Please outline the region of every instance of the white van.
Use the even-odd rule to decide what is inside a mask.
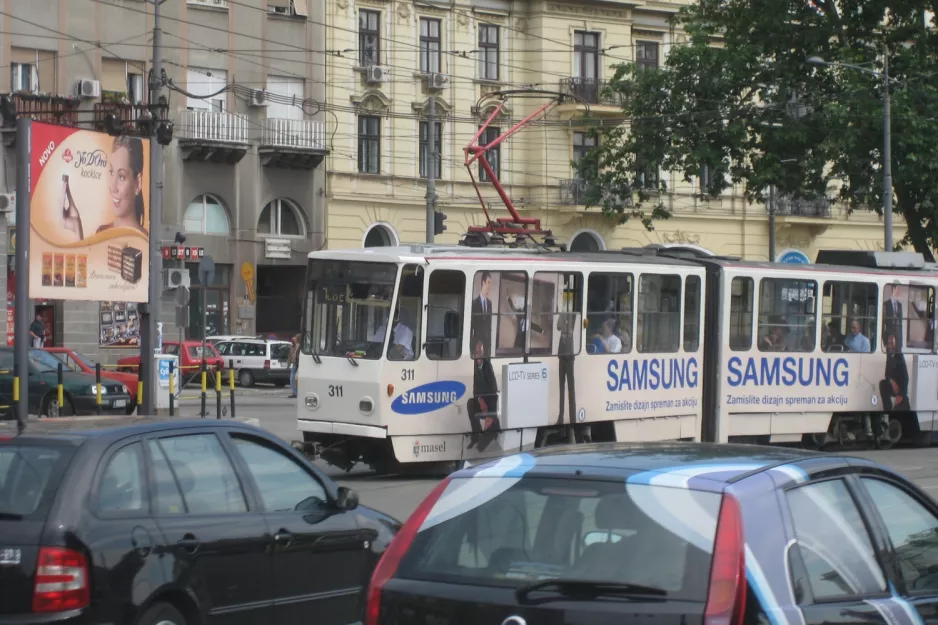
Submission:
[[[257,382],[268,382],[282,388],[289,383],[290,372],[288,360],[291,346],[290,342],[255,339],[240,338],[217,343],[216,348],[223,359],[226,368],[233,368],[242,387],[251,387]]]

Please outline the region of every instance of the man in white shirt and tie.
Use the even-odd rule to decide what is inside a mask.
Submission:
[[[901,352],[903,345],[903,308],[899,299],[901,295],[898,284],[891,284],[885,286],[885,293],[888,297],[883,304],[883,344],[886,345],[886,338],[890,335],[895,336],[896,341],[897,351]]]
[[[413,360],[414,356],[413,345],[414,335],[413,330],[401,320],[401,309],[397,308],[395,311],[388,348],[388,360]],[[371,338],[371,342],[383,342],[387,329],[387,322],[383,322],[376,330]]]

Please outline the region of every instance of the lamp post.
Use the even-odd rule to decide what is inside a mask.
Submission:
[[[893,198],[891,166],[891,100],[889,92],[888,49],[884,47],[884,70],[880,72],[857,65],[837,62],[829,62],[818,56],[813,56],[806,59],[809,64],[846,68],[870,74],[883,80],[884,147],[883,152],[883,196],[884,236],[884,250],[888,252],[893,250],[892,222],[893,214]]]

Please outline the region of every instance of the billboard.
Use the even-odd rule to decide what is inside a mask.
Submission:
[[[32,122],[30,145],[30,260],[29,297],[64,300],[146,302],[148,296],[149,140],[127,136],[113,137],[103,133],[41,123]]]
[[[113,348],[140,347],[140,329],[137,304],[129,302],[119,302],[101,301],[100,306],[100,333],[99,346]]]

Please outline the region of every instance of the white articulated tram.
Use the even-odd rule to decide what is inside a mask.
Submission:
[[[381,469],[393,464],[474,460],[566,441],[741,440],[768,443],[803,442],[812,446],[863,438],[885,447],[905,435],[920,440],[930,435],[938,405],[938,365],[934,333],[934,298],[938,272],[915,255],[833,252],[811,266],[745,262],[659,247],[592,253],[524,249],[419,246],[311,252],[299,372],[298,426],[307,450],[344,469],[360,461]]]

